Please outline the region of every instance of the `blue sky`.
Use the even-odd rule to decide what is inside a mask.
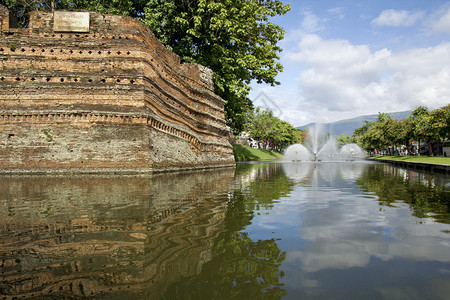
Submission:
[[[422,105],[434,109],[450,103],[450,1],[430,0],[304,0],[300,1],[282,1],[291,5],[291,11],[285,15],[273,18],[273,22],[282,26],[286,29],[285,39],[279,43],[284,50],[280,55],[280,59],[285,71],[276,77],[282,85],[276,86],[252,84],[250,99],[254,100],[255,105],[272,108],[276,115],[297,127],[312,122],[331,122],[362,115],[410,110]]]

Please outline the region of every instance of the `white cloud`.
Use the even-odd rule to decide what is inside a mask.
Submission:
[[[324,30],[323,20],[314,14],[310,11],[305,11],[304,14],[304,18],[301,25],[302,30],[306,32],[312,33]]]
[[[390,91],[395,92],[396,98],[400,101],[407,101],[417,106],[422,105],[429,107],[433,107],[442,106],[450,102],[450,87],[447,82],[450,82],[450,43],[445,43],[434,47],[420,49],[416,49],[394,54],[389,61],[389,65],[392,75],[390,82]]]
[[[334,16],[335,16],[339,19],[341,19],[341,20],[345,18],[344,11],[344,7],[336,7],[334,8],[328,9],[327,12]]]
[[[431,259],[444,262],[448,261],[448,247],[446,233],[441,231],[446,225],[433,222],[433,219],[421,220],[427,224],[418,224],[417,219],[411,216],[411,211],[406,203],[396,203],[396,208],[387,208],[380,214],[380,207],[375,195],[372,201],[367,201],[367,194],[360,198],[353,195],[345,195],[346,191],[339,185],[342,193],[331,199],[327,196],[328,190],[295,188],[290,194],[296,201],[281,201],[283,212],[277,221],[292,225],[292,220],[286,216],[286,212],[293,212],[301,222],[298,236],[305,241],[305,246],[300,251],[288,252],[286,258],[286,262],[291,265],[296,263],[295,272],[315,272],[328,269],[345,269],[355,267],[365,267],[373,256],[385,261],[397,258],[407,259],[413,261],[426,261]],[[297,167],[286,163],[283,167],[287,176],[295,180],[299,180],[315,187],[320,185],[325,186],[335,187],[336,183],[329,180],[340,176],[351,182],[360,176],[363,171],[363,166],[337,165],[329,165],[319,164],[313,167],[309,166],[305,173],[305,166]],[[346,207],[337,204],[343,200],[352,207],[351,211]]]
[[[302,62],[306,68],[300,73],[300,84],[304,100],[302,104],[310,109],[316,106],[326,107],[330,111],[345,111],[359,109],[366,107],[369,96],[378,94],[379,87],[374,87],[373,83],[381,80],[387,57],[391,54],[386,48],[373,54],[367,45],[360,45],[356,46],[345,40],[323,40],[318,35],[309,34],[304,36],[299,45],[301,50],[296,53],[287,53],[286,58],[292,61]]]
[[[440,10],[436,13],[431,16],[431,21],[429,22],[429,26],[432,31],[433,32],[438,34],[441,33],[450,34],[450,7],[445,7]]]
[[[267,87],[263,90],[283,110],[282,118],[297,127],[312,122],[331,122],[362,115],[410,110],[422,105],[432,109],[450,104],[450,41],[443,39],[442,34],[450,34],[450,2],[435,11],[415,10],[385,10],[371,23],[380,26],[411,26],[419,23],[423,26],[414,31],[416,35],[429,41],[436,40],[432,35],[438,35],[440,43],[429,47],[415,48],[405,48],[415,43],[404,45],[402,51],[388,48],[373,50],[369,44],[355,44],[346,39],[325,39],[322,34],[328,20],[323,16],[314,14],[310,9],[303,10],[300,28],[288,30],[282,46],[285,50],[280,58],[285,70],[278,78],[282,85],[275,87]],[[333,8],[328,10],[326,15],[331,18],[336,17],[343,12],[343,8]],[[257,96],[261,88],[255,87],[253,98]],[[404,30],[405,35],[411,30]]]
[[[431,109],[450,104],[450,43],[443,43],[435,47],[412,49],[405,51],[396,52],[386,49],[374,52],[366,45],[354,45],[346,40],[326,40],[315,34],[303,33],[297,51],[287,52],[283,58],[285,65],[297,65],[298,93],[295,99],[290,99],[291,103],[280,107],[289,109],[289,114],[285,114],[286,119],[295,125],[303,125],[299,121],[305,119],[312,119],[318,122],[327,122],[365,114],[408,110],[423,104]]]
[[[378,26],[397,27],[406,27],[414,25],[417,21],[423,18],[425,14],[421,11],[412,12],[404,10],[399,10],[389,9],[381,12],[379,16],[372,21],[372,23]]]

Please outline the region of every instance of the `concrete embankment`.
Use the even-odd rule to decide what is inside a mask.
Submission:
[[[403,161],[384,159],[366,158],[369,160],[377,162],[387,163],[404,167],[415,169],[427,170],[435,172],[440,172],[450,174],[450,165],[440,164],[429,163],[417,162],[407,161]]]

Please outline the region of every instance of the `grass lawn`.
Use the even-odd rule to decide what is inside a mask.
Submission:
[[[399,161],[414,162],[422,163],[441,164],[450,165],[450,157],[440,157],[420,156],[373,156],[369,158],[376,159],[395,160]]]
[[[238,162],[250,161],[269,160],[277,160],[281,159],[283,155],[279,153],[274,151],[255,149],[248,146],[233,144],[234,153],[235,159]]]

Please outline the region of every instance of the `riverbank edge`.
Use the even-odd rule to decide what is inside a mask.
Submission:
[[[56,169],[0,169],[0,176],[29,175],[101,175],[143,175],[141,176],[165,173],[185,172],[203,170],[227,168],[233,168],[237,165],[233,163],[231,164],[227,164],[207,165],[201,166],[179,167],[153,168],[142,168],[138,169],[128,168],[88,168],[84,169],[78,168]]]
[[[414,169],[427,170],[434,172],[441,172],[450,174],[450,165],[439,164],[429,163],[418,162],[404,161],[393,160],[385,159],[381,159],[369,157],[365,158],[371,161],[391,164],[400,166]]]

